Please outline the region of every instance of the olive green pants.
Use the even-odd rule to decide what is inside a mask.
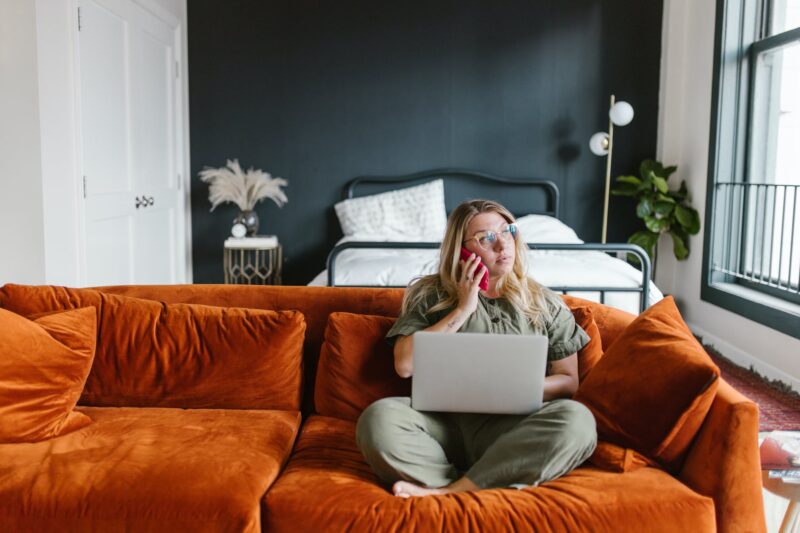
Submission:
[[[505,415],[423,412],[410,408],[410,397],[383,398],[371,404],[359,417],[356,435],[357,443],[367,462],[384,483],[390,484],[401,479],[430,487],[443,487],[464,475],[481,488],[535,485],[565,474],[586,460],[594,450],[597,438],[595,421],[590,411],[580,403],[565,398],[548,402],[539,410],[531,415]]]

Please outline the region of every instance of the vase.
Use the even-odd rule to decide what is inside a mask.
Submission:
[[[246,237],[253,237],[257,235],[259,226],[259,218],[257,214],[254,210],[248,210],[246,211],[240,211],[236,218],[233,220],[233,224],[241,224],[245,226],[246,230]]]

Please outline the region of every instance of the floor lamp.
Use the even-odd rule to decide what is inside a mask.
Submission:
[[[589,145],[591,152],[598,156],[607,156],[606,167],[603,218],[601,243],[606,243],[608,211],[610,188],[610,179],[613,149],[613,132],[614,126],[624,126],[628,124],[632,121],[634,114],[633,107],[628,103],[623,101],[615,102],[615,96],[611,95],[610,100],[608,132],[596,132],[590,139]]]

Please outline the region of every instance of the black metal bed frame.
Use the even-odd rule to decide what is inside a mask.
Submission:
[[[369,184],[390,185],[452,177],[466,177],[494,183],[544,188],[550,199],[551,209],[544,211],[538,211],[537,214],[546,214],[558,218],[559,192],[555,183],[546,180],[502,178],[485,173],[459,169],[442,169],[421,172],[405,176],[367,176],[355,178],[346,184],[343,193],[345,199],[353,198],[358,185]],[[640,262],[642,273],[642,284],[638,287],[580,286],[550,286],[551,290],[565,294],[572,292],[598,292],[600,296],[600,303],[605,303],[606,292],[625,292],[640,293],[640,313],[648,307],[651,266],[649,255],[638,245],[623,243],[590,243],[576,244],[554,243],[527,243],[531,250],[584,251],[600,251],[608,253],[629,253],[635,255]],[[334,247],[327,259],[327,286],[346,286],[353,287],[362,285],[335,285],[335,263],[339,254],[349,249],[438,249],[442,243],[434,242],[394,242],[354,241],[340,244]],[[382,286],[380,287],[405,287],[403,286]]]
[[[431,181],[436,179],[459,178],[468,178],[479,182],[496,183],[512,186],[530,187],[543,189],[549,196],[549,208],[544,211],[539,211],[535,214],[542,214],[559,218],[560,193],[558,187],[553,181],[527,178],[515,179],[501,177],[482,172],[463,169],[453,169],[449,168],[424,171],[408,175],[398,176],[363,176],[355,178],[345,184],[342,195],[343,199],[354,199],[356,188],[361,185],[374,184],[378,185],[409,184],[416,182]],[[530,212],[524,213],[515,213],[515,216],[522,214],[529,214]]]

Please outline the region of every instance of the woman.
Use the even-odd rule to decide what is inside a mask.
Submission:
[[[497,202],[476,199],[462,203],[450,215],[441,249],[438,274],[422,277],[407,288],[400,317],[386,336],[394,345],[395,371],[404,379],[413,375],[412,334],[417,331],[519,334],[543,334],[549,337],[548,370],[544,388],[544,407],[528,416],[425,412],[412,410],[409,398],[385,398],[370,405],[358,420],[356,440],[368,463],[383,481],[392,485],[394,495],[404,497],[478,490],[482,488],[536,485],[564,474],[589,458],[596,444],[596,424],[588,408],[569,399],[578,387],[577,351],[590,340],[558,296],[526,276],[526,246],[516,227],[511,213]],[[471,252],[468,261],[459,260],[462,246]],[[488,272],[488,290],[480,290],[480,280]]]

